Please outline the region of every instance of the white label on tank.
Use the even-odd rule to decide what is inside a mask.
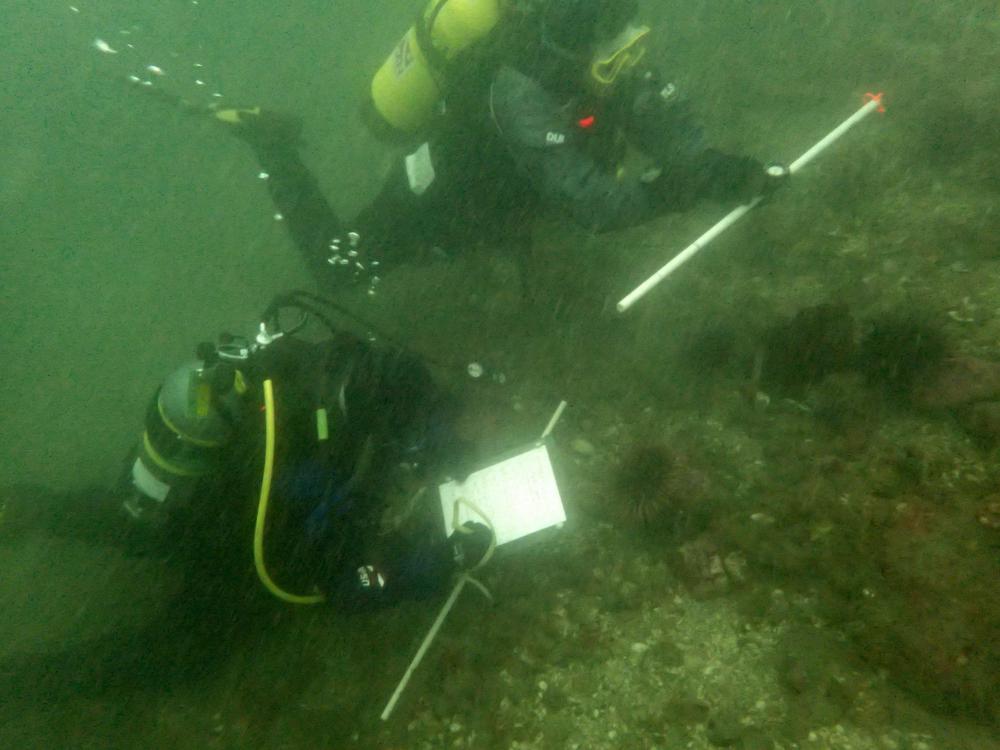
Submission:
[[[429,149],[429,144],[425,142],[405,159],[405,166],[410,189],[415,195],[422,195],[434,181],[435,173]]]
[[[137,458],[133,465],[132,472],[133,482],[136,488],[146,496],[159,502],[163,502],[166,498],[170,490],[170,486],[162,482],[151,473],[142,461],[141,458]]]
[[[410,48],[409,35],[407,34],[401,40],[393,52],[393,66],[394,72],[397,78],[401,78],[409,69],[413,65],[414,58]]]

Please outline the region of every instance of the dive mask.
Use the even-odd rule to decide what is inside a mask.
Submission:
[[[627,72],[633,69],[645,55],[646,51],[645,41],[650,31],[650,27],[644,25],[638,26],[629,24],[615,37],[598,45],[590,69],[591,81],[599,94],[606,93],[616,82],[623,72]]]

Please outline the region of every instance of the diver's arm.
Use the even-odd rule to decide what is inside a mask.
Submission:
[[[576,148],[567,147],[526,154],[520,165],[524,172],[547,201],[568,211],[579,225],[596,232],[610,231],[640,224],[667,211],[669,207],[657,198],[651,186],[641,182],[633,175],[619,179],[602,169],[596,162]]]
[[[655,187],[642,182],[634,175],[619,179],[604,169],[575,144],[576,135],[563,109],[533,80],[510,68],[501,68],[491,88],[491,110],[494,121],[520,172],[528,178],[544,200],[567,211],[583,226],[596,231],[605,231],[639,224],[670,209],[661,199]]]
[[[751,157],[731,155],[706,146],[703,130],[696,120],[688,100],[681,96],[673,84],[665,83],[654,70],[639,71],[622,85],[620,106],[625,110],[624,125],[629,142],[656,162],[662,171],[656,186],[663,198],[676,209],[683,209],[701,200],[710,199],[722,201],[751,199],[761,190],[764,180],[764,165]]]
[[[492,532],[480,523],[466,522],[464,530],[454,532],[449,538],[436,541],[408,538],[396,532],[380,539],[379,549],[363,559],[358,557],[346,559],[328,586],[328,598],[333,606],[344,611],[368,611],[407,600],[419,600],[444,593],[456,572],[477,567],[491,547]]]
[[[138,530],[122,510],[120,497],[113,491],[100,487],[71,491],[58,491],[39,485],[20,484],[0,488],[0,542],[33,534],[38,534],[101,545],[118,546],[130,552],[129,546]]]

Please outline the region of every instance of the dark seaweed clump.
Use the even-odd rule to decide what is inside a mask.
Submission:
[[[716,322],[702,326],[681,345],[682,360],[692,371],[700,373],[717,372],[725,369],[732,364],[737,356],[737,333],[731,326]]]
[[[837,304],[821,304],[800,309],[792,319],[774,326],[766,331],[763,342],[764,359],[762,377],[763,381],[785,390],[795,390],[820,381],[829,374],[847,369],[855,357],[855,327],[853,319],[845,305]]]
[[[874,320],[860,344],[858,358],[858,367],[870,383],[881,385],[889,396],[901,399],[906,398],[919,378],[938,367],[949,353],[949,346],[942,330],[917,315],[893,313]]]

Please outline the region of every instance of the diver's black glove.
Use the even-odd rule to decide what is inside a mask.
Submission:
[[[749,177],[746,185],[740,196],[746,204],[757,197],[767,200],[779,189],[789,181],[791,173],[787,166],[776,162],[772,162],[766,165],[761,165]]]
[[[789,182],[791,177],[791,173],[788,166],[779,162],[771,162],[764,168],[765,178],[762,193],[765,199],[769,197]]]
[[[467,521],[455,530],[448,539],[449,545],[452,550],[454,564],[457,569],[465,571],[473,569],[479,565],[491,548],[494,538],[493,532],[481,522]]]

